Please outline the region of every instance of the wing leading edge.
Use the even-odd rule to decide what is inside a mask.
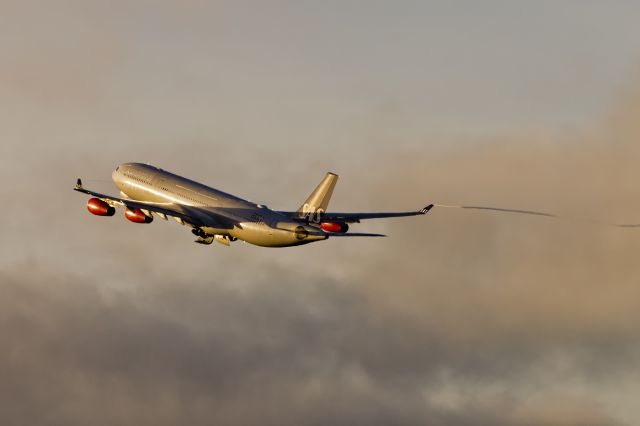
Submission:
[[[430,204],[419,210],[403,212],[381,212],[359,213],[325,213],[321,215],[320,221],[324,222],[347,223],[358,223],[362,220],[371,219],[413,216],[424,215],[430,211],[434,206],[434,204]],[[299,212],[278,212],[292,218],[299,218]],[[301,218],[302,221],[307,218]]]
[[[228,218],[207,210],[192,208],[173,203],[160,203],[144,202],[116,197],[92,191],[84,188],[79,177],[73,190],[93,196],[116,206],[123,206],[132,209],[139,209],[167,216],[176,217],[189,224],[195,226],[212,226],[222,228],[233,227],[232,221]]]

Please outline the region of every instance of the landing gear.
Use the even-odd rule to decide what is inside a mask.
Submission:
[[[192,230],[192,233],[197,236],[202,238],[206,238],[208,235],[208,234],[198,227],[194,227]]]
[[[199,243],[197,244],[211,245],[214,240],[214,236],[210,236],[206,237],[198,237],[194,242]]]
[[[230,238],[224,235],[215,235],[215,241],[221,244],[226,246],[230,246]]]
[[[194,242],[195,242],[199,244],[210,245],[214,240],[214,236],[212,235],[207,234],[205,231],[198,227],[194,227],[191,232],[198,237]]]
[[[198,227],[194,227],[191,232],[198,237],[195,241],[196,243],[208,245],[215,241],[225,246],[229,246],[231,241],[236,241],[238,238],[231,237],[224,235],[215,235],[207,234],[205,231]]]

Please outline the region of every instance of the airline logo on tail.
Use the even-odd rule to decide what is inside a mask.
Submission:
[[[316,208],[306,203],[302,207],[300,213],[300,217],[310,222],[316,223],[320,223],[322,216],[325,211],[321,208]]]

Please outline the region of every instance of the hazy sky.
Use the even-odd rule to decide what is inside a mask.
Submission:
[[[640,424],[640,347],[639,232],[565,220],[436,209],[429,216],[364,223],[353,229],[390,234],[388,239],[337,239],[293,249],[266,249],[235,242],[232,247],[195,245],[189,230],[174,223],[131,224],[121,217],[96,218],[85,211],[86,198],[70,190],[79,175],[90,187],[116,193],[109,176],[117,164],[128,161],[148,162],[277,209],[296,208],[328,170],[342,175],[330,206],[341,211],[420,208],[428,202],[475,204],[552,211],[568,216],[615,222],[640,222],[638,157],[640,153],[640,1],[299,1],[295,2],[115,1],[0,1],[0,171],[3,212],[0,224],[0,423],[4,425],[223,424],[575,425]]]

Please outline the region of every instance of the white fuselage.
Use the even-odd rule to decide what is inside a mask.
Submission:
[[[180,207],[199,219],[201,223],[198,227],[208,234],[226,236],[243,240],[256,245],[271,247],[279,247],[299,245],[326,239],[327,235],[316,227],[293,220],[279,213],[262,206],[152,166],[138,163],[128,163],[118,166],[112,175],[112,179],[123,195],[134,200],[155,203],[171,204]],[[215,218],[220,212],[224,212],[225,223],[221,224]],[[186,225],[194,225],[180,221]],[[228,226],[229,221],[234,225]]]

